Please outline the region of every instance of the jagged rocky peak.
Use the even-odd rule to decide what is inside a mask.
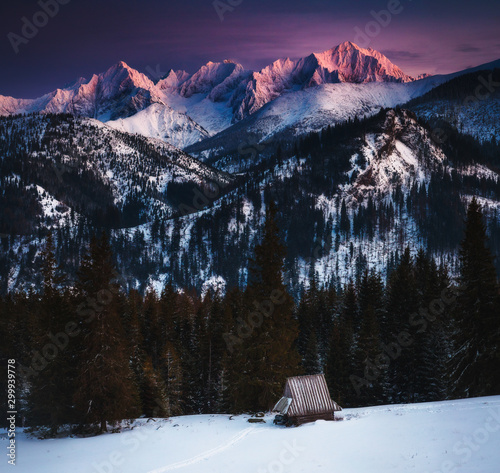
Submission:
[[[213,88],[221,84],[230,77],[239,76],[244,70],[243,65],[227,60],[223,62],[209,62],[203,66],[187,80],[182,85],[180,91],[180,95],[188,98],[195,94],[202,93],[210,93]]]
[[[246,88],[246,92],[237,111],[236,118],[241,119],[253,113],[267,103],[273,100],[287,90],[299,88],[307,88],[325,84],[345,82],[352,83],[383,82],[410,82],[414,80],[395,65],[385,56],[379,52],[370,48],[364,49],[348,41],[322,53],[315,53],[297,60],[292,60],[288,58],[277,60],[260,71],[253,74]]]
[[[179,70],[175,71],[171,69],[166,76],[159,80],[156,85],[162,90],[169,92],[175,92],[178,88],[181,85],[191,76],[189,73],[183,70]]]
[[[364,49],[349,41],[347,41],[329,50],[319,54],[315,54],[320,66],[325,68],[330,71],[338,71],[341,82],[352,82],[356,83],[373,82],[410,82],[414,80],[411,76],[406,75],[399,67],[395,65],[385,56],[379,52],[371,48]]]
[[[131,86],[144,89],[149,90],[154,88],[154,83],[144,74],[136,70],[129,66],[124,61],[120,61],[105,72],[99,75],[102,90],[113,91],[117,89],[123,89]]]

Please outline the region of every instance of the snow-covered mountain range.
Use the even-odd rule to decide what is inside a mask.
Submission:
[[[181,287],[195,287],[201,290],[208,281],[221,281],[229,286],[246,283],[248,260],[259,237],[267,206],[272,199],[279,205],[280,223],[287,247],[286,280],[293,294],[298,295],[313,273],[319,283],[348,281],[368,267],[385,272],[408,244],[413,254],[421,247],[455,273],[465,207],[475,194],[489,219],[490,234],[500,234],[498,214],[500,210],[499,177],[494,160],[478,142],[472,145],[451,134],[445,143],[437,141],[432,133],[411,111],[391,109],[356,123],[348,123],[327,129],[319,136],[287,150],[282,160],[264,160],[260,166],[243,170],[218,163],[219,171],[160,141],[119,131],[94,119],[52,114],[0,119],[0,135],[7,137],[0,146],[4,159],[0,166],[1,203],[0,232],[18,235],[13,242],[8,262],[0,257],[5,284],[12,288],[29,287],[39,275],[34,269],[39,255],[28,248],[43,248],[43,232],[48,228],[77,242],[74,248],[61,247],[61,260],[71,267],[77,261],[74,252],[85,246],[90,229],[103,226],[112,229],[113,243],[123,274],[127,274],[132,286],[143,289],[150,284],[158,289],[168,280]],[[344,201],[350,229],[342,229],[340,218]],[[492,244],[499,249],[500,240],[494,239]]]
[[[256,133],[258,139],[268,139],[270,134],[287,129],[298,135],[353,116],[365,116],[375,113],[382,107],[391,107],[420,96],[458,74],[418,78],[410,77],[377,50],[361,48],[351,42],[345,42],[329,50],[294,60],[287,58],[278,60],[259,71],[251,71],[232,61],[208,62],[193,74],[183,71],[171,71],[164,77],[155,81],[122,61],[100,74],[95,74],[89,79],[80,78],[70,85],[56,90],[36,99],[20,99],[0,95],[0,116],[34,112],[51,113],[67,113],[97,119],[121,130],[161,139],[175,146],[183,148],[206,140],[211,136],[230,129],[242,121],[249,124],[248,133]]]

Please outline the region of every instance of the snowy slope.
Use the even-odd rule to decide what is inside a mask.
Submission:
[[[35,116],[0,119],[0,135],[9,136],[29,149],[34,139],[43,143],[36,151],[28,150],[24,158],[29,160],[34,182],[40,189],[39,194],[45,193],[50,194],[39,198],[46,217],[61,224],[65,223],[67,208],[62,213],[51,210],[56,208],[85,206],[85,202],[94,196],[90,195],[85,198],[77,192],[89,177],[81,174],[83,170],[88,173],[107,190],[108,203],[121,207],[133,196],[138,196],[146,206],[146,213],[151,217],[170,213],[172,209],[165,196],[166,187],[173,182],[201,185],[210,182],[226,184],[232,181],[231,177],[196,160],[179,149],[159,139],[136,136],[121,132],[95,119],[63,116]],[[61,194],[67,198],[67,202],[60,202],[54,194],[62,190],[64,179],[74,175],[69,189]],[[2,148],[5,160],[17,160],[15,145]],[[47,167],[50,171],[40,179],[35,171],[36,166]],[[40,182],[45,182],[46,186],[40,186]],[[73,200],[70,194],[76,192]]]
[[[70,438],[53,440],[38,440],[29,438],[23,433],[18,433],[18,462],[16,471],[20,473],[91,473],[161,473],[176,471],[185,473],[318,472],[366,473],[416,472],[497,473],[500,462],[500,396],[441,402],[346,409],[340,413],[344,420],[336,422],[319,421],[296,428],[272,426],[272,416],[266,416],[266,424],[249,424],[245,415],[231,419],[224,415],[204,415],[180,417],[147,422],[142,420],[134,422],[134,429],[121,433],[83,439]],[[6,445],[5,430],[0,443]]]
[[[500,94],[498,93],[494,96],[488,97],[488,99],[465,104],[463,101],[436,101],[432,103],[413,107],[413,110],[421,117],[428,121],[437,118],[443,119],[455,126],[461,132],[475,137],[481,141],[490,141],[494,136],[497,141],[500,140]]]
[[[381,107],[389,108],[408,100],[413,91],[404,84],[379,82],[363,84],[344,83],[336,84],[328,84],[283,95],[257,113],[256,123],[248,129],[262,134],[264,139],[269,138],[278,132],[291,128],[297,136],[312,131],[318,131],[330,124],[343,121],[356,116],[361,117],[371,115],[379,111]]]
[[[282,95],[285,91],[303,89],[323,84],[344,82],[351,83],[386,82],[410,82],[414,79],[406,75],[386,57],[373,49],[363,49],[351,42],[344,42],[334,48],[319,54],[314,54],[294,61],[288,58],[278,60],[260,71],[253,74],[247,87],[245,95],[239,108],[236,117],[240,119],[252,114],[258,110],[267,103]]]
[[[177,111],[185,114],[204,129],[211,135],[216,134],[231,126],[233,119],[233,110],[227,102],[221,101],[214,102],[205,94],[195,94],[187,98],[182,96],[178,93],[171,93],[164,96],[164,102]]]
[[[456,73],[448,75],[431,76],[409,82],[385,81],[375,81],[364,83],[343,82],[339,83],[328,83],[295,90],[284,91],[278,96],[246,118],[226,129],[219,134],[189,148],[188,151],[202,158],[210,155],[213,150],[220,156],[236,151],[241,143],[258,143],[278,139],[288,140],[313,131],[317,132],[330,125],[356,117],[361,118],[373,115],[383,108],[389,108],[404,104],[413,99],[421,96],[462,73]],[[481,131],[484,136],[490,136],[498,128],[497,119],[497,106],[492,100],[470,105],[478,119],[469,126]],[[493,67],[497,62],[482,67]],[[467,118],[472,114],[462,111]],[[448,101],[443,107],[450,109]]]
[[[313,131],[317,132],[328,126],[356,117],[361,118],[376,114],[382,108],[390,108],[404,103],[430,90],[436,84],[426,79],[410,83],[372,82],[361,84],[347,83],[325,84],[283,94],[257,111],[252,115],[204,142],[198,143],[187,149],[199,157],[208,156],[213,149],[221,155],[238,149],[239,145],[250,141],[256,143],[268,141],[277,138],[290,139]]]
[[[147,137],[160,139],[178,148],[183,148],[200,141],[210,136],[208,132],[185,114],[177,112],[167,105],[160,104],[156,103],[130,117],[107,122],[107,125],[120,131],[125,132],[139,134]]]

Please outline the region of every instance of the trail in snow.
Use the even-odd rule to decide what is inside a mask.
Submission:
[[[498,473],[500,460],[500,395],[480,398],[415,404],[378,406],[343,410],[341,422],[318,421],[295,428],[278,427],[272,424],[273,415],[265,415],[266,424],[248,425],[248,415],[234,416],[230,421],[227,415],[197,415],[177,417],[162,421],[161,429],[143,419],[135,420],[132,431],[86,438],[65,438],[38,440],[20,428],[16,437],[17,453],[16,472],[21,473],[232,473],[276,472],[297,473],[401,473],[405,472],[426,473],[448,472],[465,473]],[[5,450],[8,440],[6,429],[0,429],[0,448]]]
[[[256,430],[256,429],[252,427],[244,430],[232,438],[227,442],[219,446],[198,455],[190,459],[172,464],[170,465],[149,471],[148,473],[162,473],[174,470],[195,464],[214,456],[226,450],[242,440],[250,434]]]

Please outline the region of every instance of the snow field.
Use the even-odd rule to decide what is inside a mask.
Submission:
[[[133,422],[133,430],[89,438],[72,438],[41,440],[30,438],[24,433],[18,432],[18,458],[17,471],[21,473],[162,473],[172,471],[187,473],[221,473],[225,472],[256,473],[340,472],[345,473],[400,473],[405,472],[428,473],[497,473],[500,459],[500,396],[440,402],[346,409],[340,413],[343,420],[336,422],[319,421],[296,428],[277,427],[272,424],[272,416],[266,415],[266,424],[249,424],[246,416],[208,415],[187,416],[153,421],[142,419]],[[0,434],[0,443],[5,445],[7,441],[4,429]]]

